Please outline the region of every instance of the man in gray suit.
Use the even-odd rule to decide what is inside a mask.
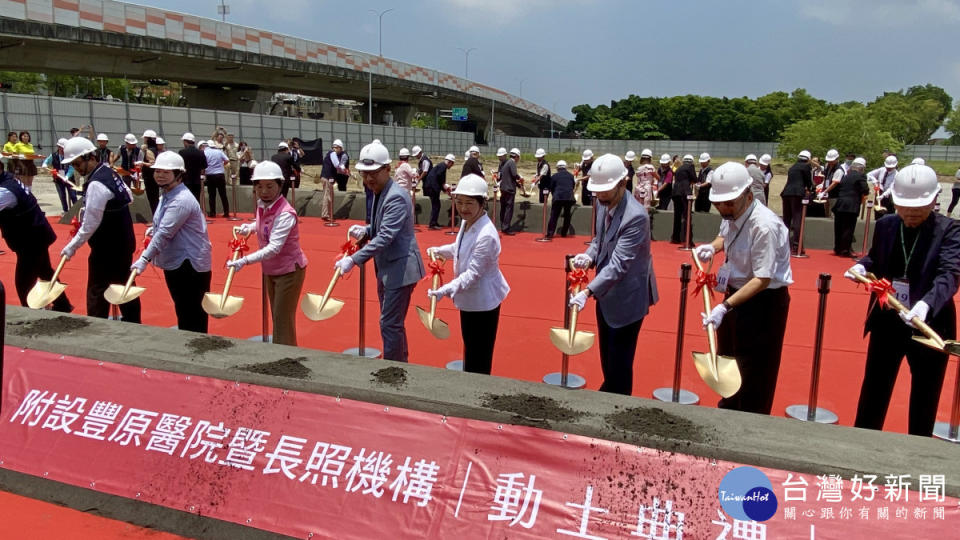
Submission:
[[[587,286],[568,302],[582,310],[588,298],[592,296],[597,298],[597,318],[601,364],[604,378],[600,391],[630,395],[632,391],[634,357],[642,321],[651,306],[657,302],[658,296],[650,249],[650,222],[645,208],[631,196],[626,196],[626,168],[619,156],[607,154],[597,159],[591,167],[588,189],[595,194],[600,207],[597,213],[596,234],[587,251],[574,257],[573,266],[581,269],[596,266],[596,276]]]
[[[348,234],[359,241],[368,238],[369,242],[352,256],[340,258],[335,265],[345,275],[357,264],[362,264],[373,257],[376,272],[378,297],[381,308],[380,326],[385,359],[407,362],[408,346],[404,323],[413,290],[416,284],[425,274],[419,248],[414,235],[414,218],[409,193],[390,178],[390,162],[389,151],[376,139],[361,150],[356,166],[362,175],[364,185],[375,194],[370,225],[352,225]]]

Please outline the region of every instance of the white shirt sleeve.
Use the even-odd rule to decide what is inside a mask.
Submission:
[[[277,255],[286,241],[291,230],[296,223],[296,217],[283,211],[275,220],[270,235],[270,239],[267,245],[244,257],[247,263],[261,262],[263,260],[271,258]]]
[[[104,185],[100,182],[91,182],[87,188],[84,197],[85,198],[83,220],[80,229],[67,246],[75,251],[79,246],[83,245],[98,228],[102,220],[106,204],[114,198],[112,192]]]
[[[832,183],[839,183],[842,179],[844,175],[844,171],[841,169],[837,169],[834,173],[831,180]]]
[[[17,202],[16,197],[13,193],[8,190],[4,188],[0,188],[0,210],[4,210],[15,206]]]

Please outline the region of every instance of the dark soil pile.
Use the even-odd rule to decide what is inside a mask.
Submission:
[[[482,406],[488,408],[511,413],[527,418],[540,420],[563,421],[574,420],[584,415],[583,413],[561,405],[555,400],[551,398],[522,393],[510,395],[501,395],[487,394],[482,397]]]
[[[406,384],[407,376],[405,369],[398,367],[388,367],[372,372],[373,378],[371,381],[379,384],[383,384],[399,388]]]
[[[46,319],[39,319],[27,322],[10,323],[15,329],[12,331],[17,335],[27,337],[52,336],[63,333],[67,333],[82,329],[90,325],[87,320],[65,316],[58,316],[58,317]]]
[[[210,351],[214,351],[226,349],[234,346],[233,342],[218,336],[203,336],[192,339],[185,345],[193,354],[203,354]]]
[[[276,376],[280,376],[301,379],[307,378],[311,372],[310,368],[305,367],[301,362],[308,359],[305,357],[298,357],[296,358],[285,358],[275,361],[266,363],[238,366],[237,369],[254,373]]]
[[[659,408],[642,408],[638,407],[628,409],[605,416],[605,420],[613,427],[620,430],[633,433],[649,435],[667,439],[683,440],[693,442],[706,442],[709,438],[709,431],[687,419],[669,413]]]

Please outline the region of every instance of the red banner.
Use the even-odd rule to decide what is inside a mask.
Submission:
[[[597,538],[704,539],[949,537],[957,531],[958,500],[944,496],[945,478],[935,470],[916,479],[895,470],[876,476],[805,475],[770,469],[757,471],[777,499],[772,519],[759,522],[723,511],[734,496],[747,495],[746,501],[767,501],[730,488],[736,464],[539,429],[455,418],[355,401],[7,347],[0,436],[0,467],[296,537],[372,538]]]

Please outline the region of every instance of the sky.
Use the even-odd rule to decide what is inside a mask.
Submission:
[[[705,95],[721,97],[755,97],[772,92],[806,88],[813,96],[833,102],[853,100],[866,102],[885,92],[930,83],[943,87],[953,98],[960,98],[960,25],[960,0],[467,0],[281,0],[225,0],[231,11],[226,21],[371,53],[378,52],[378,16],[370,11],[394,10],[382,15],[383,56],[464,77],[466,55],[458,48],[469,49],[469,78],[523,97],[571,119],[570,107],[580,104],[599,105],[634,94],[641,96]],[[136,3],[217,19],[218,0],[140,0]]]

